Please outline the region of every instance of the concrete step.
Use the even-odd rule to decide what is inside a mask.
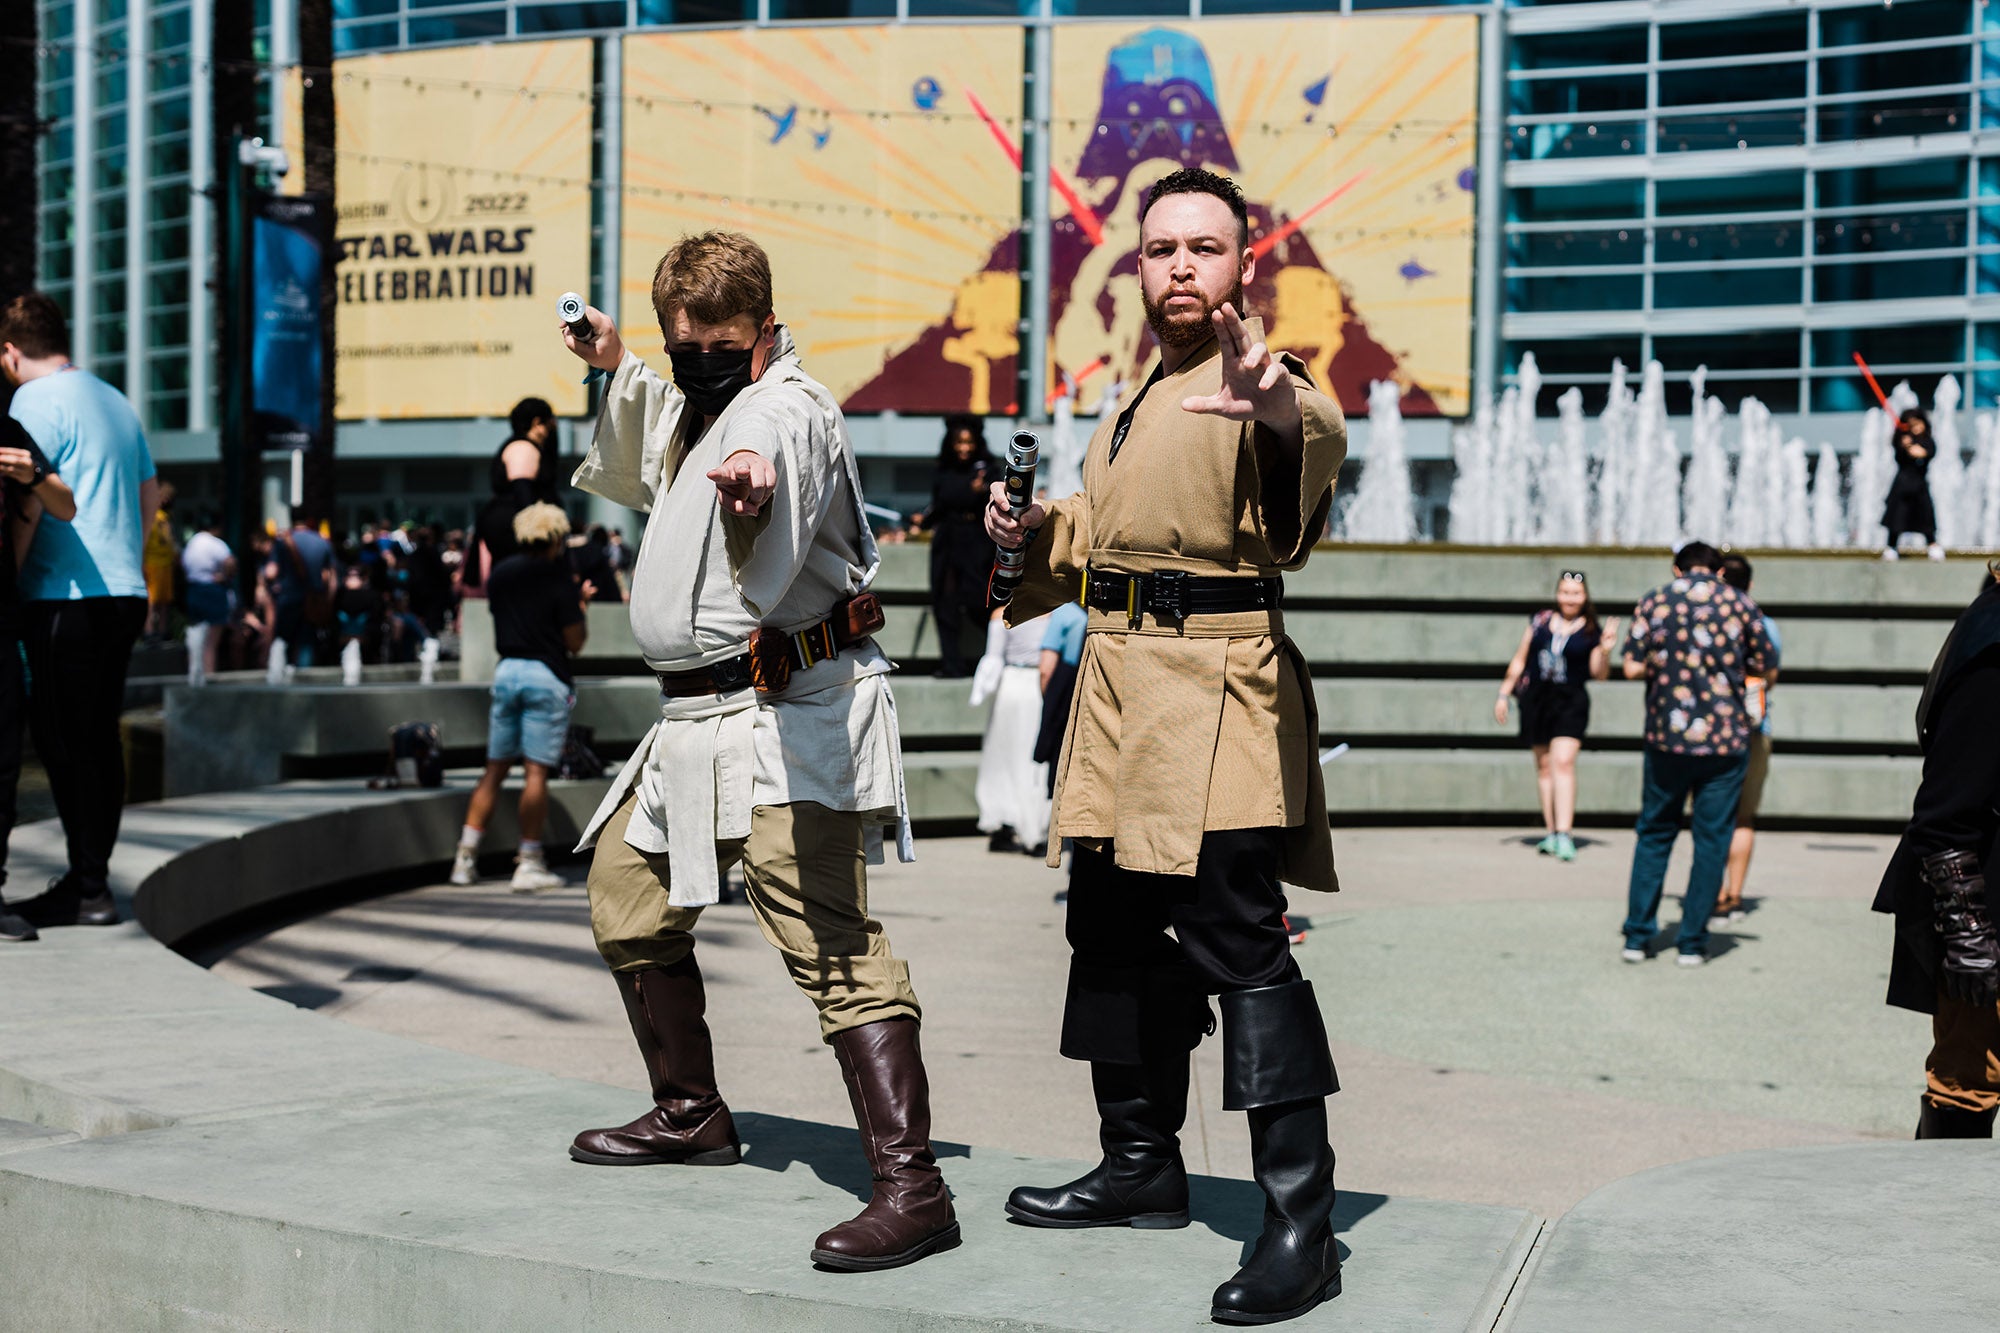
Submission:
[[[1496,679],[1518,648],[1526,623],[1526,614],[1444,605],[1405,609],[1289,609],[1285,618],[1286,631],[1315,669],[1346,671],[1370,667],[1378,674],[1490,671]],[[1887,618],[1876,608],[1857,603],[1847,617],[1780,620],[1784,668],[1792,672],[1897,673],[1918,680],[1927,672],[1949,628],[1949,614],[1923,619]],[[592,636],[578,662],[579,674],[631,674],[641,659],[622,606],[592,607]],[[929,665],[941,656],[936,623],[925,606],[895,605],[887,608],[887,624],[876,639],[891,660]],[[491,679],[491,626],[475,613],[467,617],[464,679]],[[1628,619],[1632,603],[1600,602],[1600,613]]]

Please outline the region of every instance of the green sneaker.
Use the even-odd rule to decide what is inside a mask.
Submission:
[[[1572,862],[1576,858],[1577,850],[1572,837],[1564,832],[1554,835],[1554,845],[1553,854],[1560,862]]]
[[[1541,855],[1555,855],[1557,846],[1557,835],[1549,834],[1536,844],[1536,851]]]

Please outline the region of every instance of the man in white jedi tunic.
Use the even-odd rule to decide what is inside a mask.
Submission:
[[[895,1267],[958,1244],[959,1229],[929,1141],[928,1086],[918,1042],[920,1010],[905,966],[867,910],[865,862],[880,860],[884,831],[894,832],[902,860],[912,859],[889,663],[869,636],[881,613],[866,589],[878,566],[844,418],[829,391],[804,372],[788,329],[775,321],[768,257],[743,234],[712,232],[679,241],[657,267],[652,294],[674,372],[671,385],[624,348],[611,318],[592,308],[588,343],[564,328],[564,344],[609,377],[591,451],[573,478],[575,486],[648,514],[628,602],[637,647],[662,684],[661,713],[586,830],[593,936],[618,982],[653,1085],[654,1108],[628,1125],[579,1134],[570,1155],[587,1164],[736,1163],[739,1139],[716,1086],[693,930],[703,907],[718,900],[721,874],[740,861],[758,925],[818,1011],[822,1035],[837,1054],[876,1184],[866,1210],[817,1239],[813,1261],[845,1270]]]

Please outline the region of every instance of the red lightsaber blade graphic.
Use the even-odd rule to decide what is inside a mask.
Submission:
[[[1085,204],[1060,172],[1052,165],[1050,169],[1050,184],[1070,207],[1073,219],[1093,245],[1103,244],[1104,236],[1102,224],[1091,208]],[[968,88],[964,94],[1017,171],[1022,167],[1022,154],[1005,129],[983,104],[974,92]]]
[[[1107,365],[1107,358],[1100,356],[1075,373],[1071,378],[1073,385],[1080,387],[1082,383]],[[1071,390],[1066,386],[1060,386],[1050,390],[1047,396],[1047,407],[1052,408],[1057,401]]]
[[[1304,223],[1339,199],[1368,175],[1368,171],[1363,170],[1273,232],[1254,242],[1250,248],[1254,257],[1261,259],[1280,243],[1299,229]]]
[[[1875,395],[1883,411],[1892,416],[1900,416],[1891,407],[1887,396],[1880,387],[1862,355],[1858,351],[1853,353],[1853,359],[1861,371],[1868,385]]]

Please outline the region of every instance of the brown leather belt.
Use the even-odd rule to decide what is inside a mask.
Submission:
[[[698,668],[672,672],[654,671],[663,693],[670,697],[689,697],[733,692],[750,686],[765,694],[784,690],[794,670],[804,670],[832,658],[881,629],[886,620],[878,598],[873,593],[863,593],[837,604],[827,619],[789,633],[763,628],[752,633],[748,651]]]

